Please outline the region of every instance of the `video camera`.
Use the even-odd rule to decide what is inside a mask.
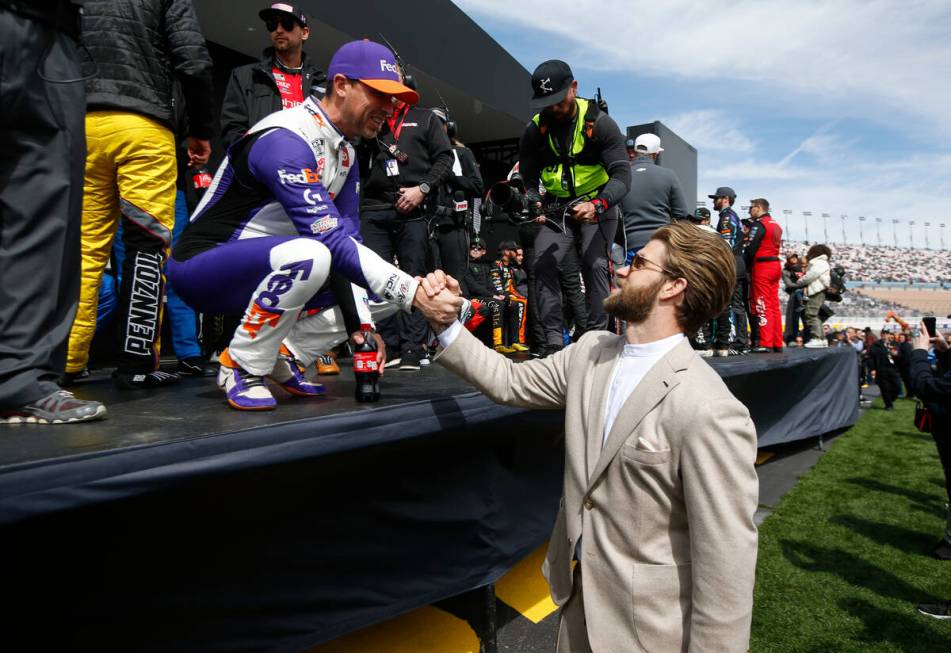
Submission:
[[[527,196],[524,182],[519,174],[515,174],[508,180],[497,182],[489,189],[488,199],[500,212],[525,217],[533,217],[532,212],[533,207]]]

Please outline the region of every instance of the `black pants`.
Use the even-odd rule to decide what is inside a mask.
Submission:
[[[519,237],[523,248],[524,260],[523,265],[527,275],[528,321],[529,343],[534,350],[545,344],[545,337],[538,312],[537,287],[535,273],[535,240],[539,231],[542,227],[538,224],[530,223],[519,227]]]
[[[789,344],[795,342],[796,337],[800,335],[800,321],[801,309],[803,306],[803,292],[800,288],[788,297],[786,309],[786,323],[784,333],[784,343]]]
[[[79,243],[85,158],[84,89],[82,82],[55,84],[43,80],[36,71],[53,80],[77,79],[80,75],[76,42],[51,28],[0,8],[0,165],[0,408],[20,407],[58,390],[55,380],[64,371],[67,339],[78,301],[80,272]]]
[[[750,300],[750,281],[748,276],[737,281],[740,288],[740,298],[742,302],[742,307],[735,309],[736,341],[739,346],[743,348],[759,346],[759,322],[757,317],[752,314]],[[747,336],[747,326],[749,330],[749,334]]]
[[[951,505],[951,424],[944,421],[936,421],[935,428],[933,428],[932,436],[935,442],[944,474],[946,491],[949,503]]]
[[[393,210],[368,211],[361,214],[361,232],[364,244],[388,262],[393,262],[395,257],[401,270],[413,276],[424,276],[429,272],[428,257],[429,246],[427,222],[417,217],[409,219]],[[428,327],[421,313],[414,311],[408,314],[400,310],[396,315],[383,320],[376,326],[390,352],[421,351],[428,334]]]
[[[900,377],[897,372],[890,370],[883,371],[879,370],[877,374],[876,381],[881,393],[882,398],[886,408],[892,406],[900,391]]]
[[[609,293],[609,278],[607,260],[608,249],[613,241],[617,225],[617,210],[613,209],[600,216],[599,223],[580,225],[571,219],[567,221],[567,234],[561,234],[544,227],[540,230],[535,241],[534,264],[536,281],[538,312],[547,345],[563,345],[563,328],[564,324],[560,268],[567,251],[572,247],[578,248],[585,288],[588,330],[602,330],[607,328],[608,319],[602,303]]]
[[[461,280],[465,273],[468,260],[469,244],[469,238],[467,226],[464,220],[460,220],[459,224],[453,223],[450,218],[443,218],[441,223],[434,230],[434,267],[442,270],[456,279]]]

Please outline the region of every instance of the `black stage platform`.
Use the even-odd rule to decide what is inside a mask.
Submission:
[[[494,581],[547,537],[557,507],[562,473],[561,413],[499,407],[435,364],[419,373],[386,372],[381,403],[363,406],[354,402],[352,374],[329,378],[327,399],[285,399],[273,413],[248,414],[228,409],[211,379],[186,379],[177,389],[156,393],[115,391],[106,373],[76,386],[76,395],[106,401],[110,419],[99,423],[46,427],[27,425],[0,427],[0,548],[5,564],[0,581],[15,607],[7,611],[0,646],[28,640],[36,650],[65,645],[129,651],[296,651],[417,607]],[[854,423],[858,416],[855,355],[849,350],[805,350],[709,361],[750,410],[764,445],[827,433]]]

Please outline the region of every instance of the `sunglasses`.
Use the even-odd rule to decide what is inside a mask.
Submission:
[[[298,23],[297,19],[292,16],[282,16],[279,18],[273,18],[269,19],[264,23],[268,32],[274,32],[279,24],[286,31],[292,31]]]

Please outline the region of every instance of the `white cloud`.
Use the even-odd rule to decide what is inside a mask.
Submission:
[[[591,3],[572,0],[525,0],[515,3],[492,0],[454,0],[470,15],[552,34],[537,49],[598,70],[635,71],[641,75],[690,80],[736,80],[761,84],[764,95],[777,89],[809,103],[839,109],[843,115],[860,115],[884,122],[903,116],[926,120],[925,126],[946,134],[951,133],[951,121],[946,120],[951,99],[951,85],[947,82],[951,57],[951,4],[940,0],[907,2],[852,0],[820,3],[777,0],[699,2],[688,0],[645,2],[626,0],[599,0],[595,11]]]
[[[725,150],[735,153],[751,153],[755,148],[754,142],[738,127],[736,120],[719,110],[698,110],[675,115],[665,120],[666,124],[681,137],[699,150],[709,150],[714,151]]]

